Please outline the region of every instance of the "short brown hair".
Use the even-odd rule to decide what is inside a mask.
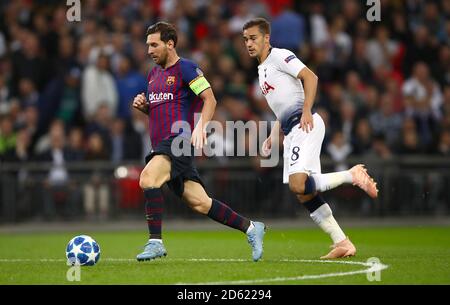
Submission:
[[[174,41],[174,45],[176,48],[177,40],[177,33],[175,28],[172,24],[165,22],[160,21],[148,27],[146,34],[146,36],[159,32],[161,37],[161,40],[166,43],[170,40]]]
[[[259,31],[263,34],[270,34],[270,23],[264,18],[257,18],[250,20],[244,24],[243,29],[243,31],[254,26],[258,26]]]

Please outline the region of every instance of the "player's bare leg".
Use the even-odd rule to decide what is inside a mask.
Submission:
[[[141,173],[139,182],[141,189],[154,188],[159,188],[166,182],[170,179],[171,162],[169,157],[165,155],[155,155],[147,164],[144,168]]]
[[[189,180],[184,181],[184,190],[183,194],[182,199],[191,209],[201,214],[207,215],[212,205],[212,198],[209,197],[201,184],[197,182]]]
[[[163,198],[161,190],[161,186],[170,179],[170,172],[171,168],[170,157],[163,155],[156,155],[150,160],[141,173],[140,180],[140,186],[143,191],[146,202],[145,207],[147,221],[149,232],[149,239],[144,248],[143,252],[136,257],[138,261],[150,260],[159,257],[167,256],[167,253],[162,242],[162,223],[161,225],[163,210]]]
[[[331,208],[329,206],[317,192],[310,194],[302,194],[309,186],[304,187],[308,177],[307,173],[297,173],[289,176],[289,186],[291,191],[295,193],[297,198],[305,207],[309,212],[312,219],[321,229],[331,237],[333,244],[331,252],[326,255],[321,257],[328,259],[352,256],[356,255],[356,249],[342,230],[333,216]]]
[[[260,222],[253,222],[237,213],[225,204],[215,199],[209,197],[202,185],[197,182],[189,180],[184,181],[184,190],[182,198],[185,203],[193,210],[210,218],[220,223],[241,231],[247,235],[248,241],[252,247],[252,256],[254,261],[258,261],[262,257],[263,251],[263,239],[265,232],[265,225]]]

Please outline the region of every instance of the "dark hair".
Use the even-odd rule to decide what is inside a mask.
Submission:
[[[165,22],[158,22],[148,27],[146,34],[147,37],[150,33],[151,34],[160,32],[161,40],[166,43],[170,40],[174,41],[174,46],[176,46],[177,42],[177,33],[175,28],[172,24]]]
[[[258,26],[259,31],[263,34],[270,34],[270,24],[266,19],[262,18],[255,18],[245,23],[243,27],[243,31],[254,26]]]

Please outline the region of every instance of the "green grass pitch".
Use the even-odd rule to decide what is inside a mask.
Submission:
[[[318,229],[304,229],[268,230],[264,243],[265,249],[263,260],[256,263],[251,260],[251,251],[244,234],[232,230],[216,231],[166,231],[164,235],[165,245],[169,255],[165,258],[141,263],[134,260],[136,254],[140,252],[146,237],[146,232],[76,232],[45,234],[0,234],[0,284],[165,284],[188,283],[251,284],[450,284],[450,227],[421,227],[397,228],[353,228],[346,230],[359,252],[355,257],[334,262],[324,263],[316,261],[322,255],[328,252],[330,241],[326,235]],[[80,282],[67,282],[66,275],[68,268],[65,262],[65,248],[68,241],[77,234],[87,234],[96,239],[101,248],[101,257],[99,263],[92,267],[81,267]],[[380,271],[380,281],[368,281],[366,270],[371,266],[363,264],[371,257],[376,257],[389,268]]]

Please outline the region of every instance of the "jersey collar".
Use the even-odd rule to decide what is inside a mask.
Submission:
[[[259,68],[264,62],[266,62],[268,60],[271,54],[273,48],[272,45],[269,49],[268,55],[267,56],[265,60],[258,65]]]

